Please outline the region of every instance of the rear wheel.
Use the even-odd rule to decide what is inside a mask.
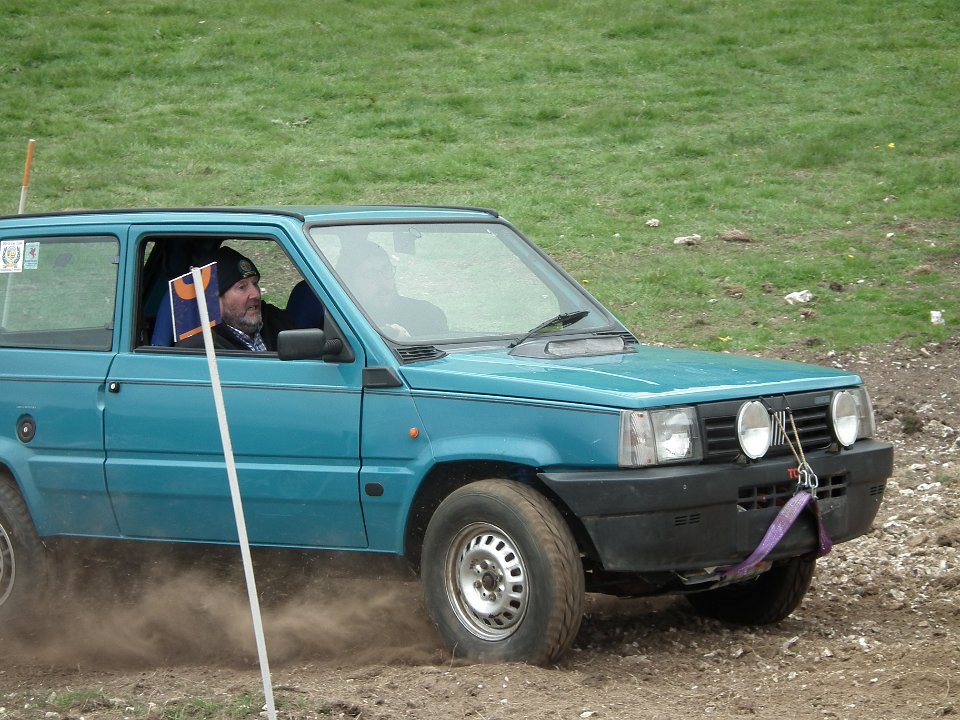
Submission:
[[[693,607],[702,615],[733,623],[762,625],[775,623],[785,618],[799,606],[809,587],[815,570],[816,559],[794,558],[774,567],[753,579],[708,591],[690,594],[686,596]]]
[[[439,505],[426,530],[422,556],[422,578],[426,607],[454,654],[481,661],[517,661],[541,664],[556,660],[572,644],[581,623],[584,592],[584,575],[576,543],[558,510],[542,495],[531,488],[504,480],[485,480],[456,490]]]
[[[0,472],[0,632],[11,629],[13,621],[24,619],[30,611],[34,611],[45,595],[50,574],[48,554],[36,532],[20,493],[10,477]]]

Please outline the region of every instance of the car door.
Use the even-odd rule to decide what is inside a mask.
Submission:
[[[273,353],[243,353],[218,356],[218,367],[250,542],[257,544],[308,547],[358,548],[367,546],[359,495],[359,440],[363,354],[356,344],[356,358],[351,363],[326,363],[318,360],[282,361]],[[203,352],[139,346],[130,332],[131,351],[120,354],[110,371],[106,399],[106,479],[122,533],[131,537],[210,542],[236,542],[237,535],[207,362]],[[258,260],[263,287],[276,287],[276,278],[267,275],[286,272],[272,261],[279,255],[291,265],[290,239],[277,227],[218,227],[216,234],[232,245],[239,238],[274,253],[270,262]],[[141,247],[152,237],[170,238],[189,235],[190,228],[140,226],[131,229],[133,245]]]
[[[103,423],[104,382],[114,355],[121,228],[89,222],[81,229],[51,224],[0,233],[4,264],[0,277],[0,458],[18,477],[38,531],[43,535],[58,534],[116,536],[117,527],[105,489]]]

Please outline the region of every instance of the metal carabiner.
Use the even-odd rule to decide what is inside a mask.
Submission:
[[[806,490],[814,497],[819,484],[817,475],[807,461],[803,461],[798,468],[798,480],[797,491]]]

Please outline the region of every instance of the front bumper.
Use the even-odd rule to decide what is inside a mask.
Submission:
[[[538,476],[582,522],[606,571],[636,573],[664,571],[686,572],[739,563],[756,548],[796,483],[789,475],[797,466],[791,455],[747,464],[707,464],[618,471],[543,472]],[[868,531],[879,509],[887,479],[892,474],[893,452],[891,444],[865,439],[840,452],[818,451],[805,457],[820,480],[819,505],[825,527],[834,543],[847,541]],[[773,560],[804,555],[818,548],[815,520],[811,513],[804,513],[767,558]]]

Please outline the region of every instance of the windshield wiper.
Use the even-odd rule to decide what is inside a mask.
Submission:
[[[535,335],[547,331],[552,328],[556,327],[557,330],[565,328],[578,322],[587,316],[590,311],[586,310],[580,310],[561,313],[541,323],[529,331],[518,340],[509,345],[510,348],[516,347]]]

